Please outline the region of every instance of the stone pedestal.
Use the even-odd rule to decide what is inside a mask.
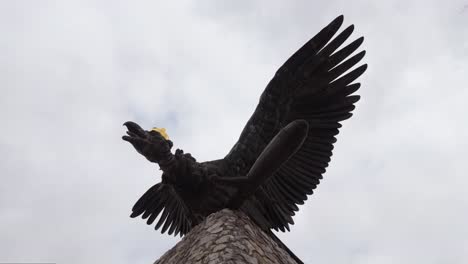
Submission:
[[[190,264],[214,264],[218,263],[235,264],[243,263],[256,264],[264,263],[273,264],[297,264],[286,251],[278,247],[276,243],[250,220],[245,214],[241,212],[225,209],[211,215],[203,222],[199,225],[193,228],[182,240],[155,262],[155,264],[175,264],[179,263]]]

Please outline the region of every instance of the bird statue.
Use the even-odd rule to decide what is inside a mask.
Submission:
[[[351,117],[359,96],[352,94],[360,88],[360,83],[352,83],[367,69],[367,63],[349,70],[361,61],[366,51],[361,51],[353,55],[363,42],[363,36],[340,48],[353,32],[354,26],[350,25],[341,32],[337,33],[343,22],[343,15],[336,18],[292,55],[278,70],[266,87],[253,114],[245,126],[237,142],[223,159],[201,162],[179,149],[173,154],[171,150],[173,144],[164,129],[158,128],[144,130],[137,123],[129,121],[124,123],[128,130],[122,139],[132,144],[135,150],[151,162],[159,164],[163,179],[146,191],[133,207],[131,217],[141,216],[150,226],[160,216],[154,228],[170,234],[183,236],[209,215],[225,208],[242,211],[264,231],[268,234],[298,262],[302,263],[273,233],[271,229],[285,231],[294,223],[292,217],[319,183],[330,161],[334,144],[342,121]]]

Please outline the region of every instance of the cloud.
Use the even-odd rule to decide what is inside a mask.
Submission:
[[[48,261],[60,263],[151,263],[179,240],[154,231],[142,221],[129,218],[130,209],[136,199],[161,177],[157,167],[149,164],[120,139],[123,121],[134,120],[147,127],[164,126],[177,147],[191,153],[200,161],[222,158],[238,138],[240,132],[256,105],[259,96],[274,71],[300,46],[333,18],[343,12],[346,24],[356,24],[355,37],[364,35],[369,69],[362,78],[361,100],[352,119],[346,122],[340,134],[331,165],[322,183],[297,215],[291,232],[280,236],[291,249],[306,262],[339,263],[467,263],[467,200],[464,193],[468,126],[465,121],[468,33],[465,26],[468,20],[463,1],[444,3],[437,1],[388,1],[379,3],[360,1],[334,1],[322,4],[305,1],[220,1],[161,3],[138,1],[131,4],[120,1],[74,2],[22,1],[0,3],[0,81],[1,85],[0,110],[2,128],[0,132],[2,184],[0,188],[1,219],[0,262]]]

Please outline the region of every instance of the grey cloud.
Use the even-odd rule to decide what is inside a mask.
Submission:
[[[361,1],[334,1],[319,5],[309,1],[214,1],[202,3],[185,1],[165,5],[149,1],[140,1],[129,4],[122,1],[72,2],[27,1],[1,2],[0,7],[0,80],[1,84],[0,111],[2,126],[0,133],[2,184],[0,188],[1,217],[0,222],[0,261],[54,261],[58,263],[150,263],[179,240],[153,231],[140,220],[129,219],[128,215],[135,199],[161,177],[159,171],[139,156],[120,140],[123,121],[136,120],[146,126],[166,126],[176,146],[192,153],[199,161],[223,157],[237,138],[243,126],[254,109],[259,95],[274,72],[288,56],[334,17],[343,12],[346,24],[356,24],[356,37],[364,34],[369,70],[362,79],[361,100],[352,119],[346,122],[339,137],[332,163],[321,184],[295,218],[296,223],[290,233],[280,235],[295,253],[309,263],[466,263],[468,203],[464,190],[467,152],[466,90],[468,33],[466,29],[468,14],[460,11],[464,1],[395,1],[377,2]]]

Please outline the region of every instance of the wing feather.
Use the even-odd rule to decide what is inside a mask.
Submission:
[[[131,215],[132,218],[142,215],[142,219],[147,219],[147,224],[152,225],[159,215],[159,219],[155,226],[155,230],[161,228],[161,233],[168,231],[168,235],[176,234],[185,235],[192,227],[192,220],[190,217],[190,212],[177,192],[172,185],[163,183],[158,183],[145,192],[142,196],[136,203],[132,209],[133,211]]]
[[[353,25],[347,27],[341,33],[337,33],[343,22],[343,16],[339,16],[306,43],[281,66],[262,94],[258,105],[241,134],[239,139],[225,158],[226,163],[231,170],[231,175],[246,175],[266,146],[281,129],[294,120],[303,119],[309,122],[309,131],[308,136],[301,148],[270,177],[260,187],[251,199],[257,201],[247,203],[246,212],[262,211],[268,222],[263,228],[285,231],[292,222],[292,217],[298,209],[298,205],[302,204],[318,185],[329,164],[334,144],[342,121],[351,117],[356,103],[361,98],[357,95],[353,95],[360,87],[360,83],[351,83],[365,72],[367,65],[358,65],[365,55],[365,50],[354,54],[365,40],[362,36],[342,47],[354,31]]]

